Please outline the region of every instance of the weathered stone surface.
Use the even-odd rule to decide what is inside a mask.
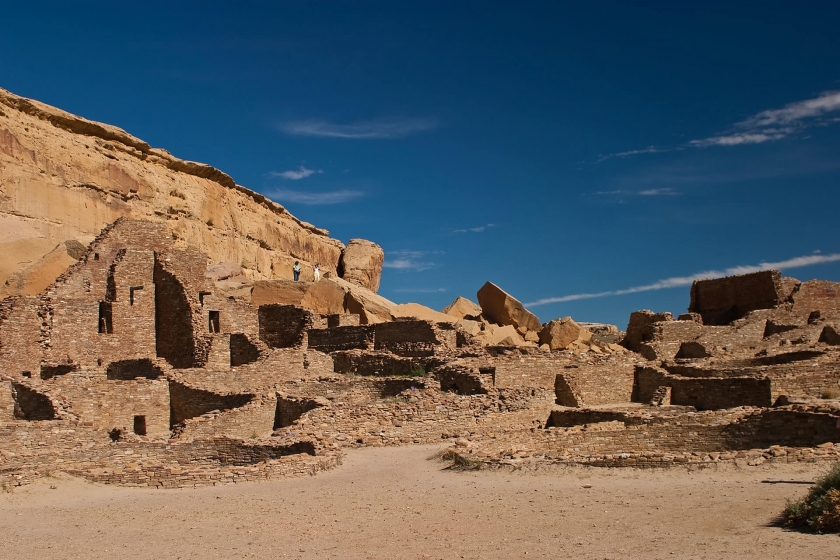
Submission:
[[[480,306],[466,298],[459,296],[448,306],[443,309],[442,313],[449,315],[458,319],[467,319],[474,320],[480,316],[482,311]]]
[[[334,282],[346,292],[344,304],[346,312],[360,315],[360,323],[364,325],[394,320],[394,316],[391,311],[395,305],[393,302],[365,288],[341,279],[336,278],[327,280]]]
[[[573,343],[579,343],[589,341],[592,337],[592,333],[587,329],[578,325],[570,316],[565,318],[553,320],[545,324],[539,334],[539,340],[540,344],[547,344],[551,350],[565,349]]]
[[[437,322],[444,322],[455,323],[456,319],[452,316],[438,312],[428,307],[415,303],[393,305],[391,312],[394,317],[401,318],[406,318],[413,317],[419,319]]]
[[[341,255],[340,266],[342,273],[342,279],[367,289],[375,293],[379,287],[384,259],[384,253],[381,247],[373,242],[361,239],[351,239]]]
[[[761,309],[772,309],[787,299],[789,287],[783,286],[780,271],[767,270],[743,275],[696,281],[692,284],[689,312],[698,313],[703,317],[703,323],[707,325],[724,325],[743,317],[750,311]]]
[[[307,282],[295,282],[291,280],[263,280],[255,282],[251,294],[251,304],[256,307],[267,304],[299,305],[311,283]]]
[[[631,313],[625,336],[622,342],[624,347],[635,352],[641,352],[641,344],[650,340],[653,334],[652,327],[654,323],[665,321],[673,321],[673,316],[670,312],[659,313],[655,313],[649,310],[642,310]]]
[[[257,193],[237,185],[231,177],[207,165],[177,159],[164,150],[156,149],[114,126],[93,122],[0,89],[0,167],[3,177],[0,188],[0,283],[5,284],[2,295],[35,294],[46,287],[75,260],[57,246],[71,239],[86,245],[108,224],[123,216],[166,223],[180,246],[189,246],[208,254],[211,263],[241,263],[252,279],[291,278],[294,259],[304,264],[304,280],[310,277],[313,262],[320,262],[322,273],[336,271],[343,246],[324,231],[295,218],[282,206]]]
[[[238,263],[219,263],[208,266],[205,272],[205,278],[215,281],[220,281],[239,276],[244,275],[244,273],[241,267]]]
[[[516,328],[523,327],[532,331],[540,331],[541,325],[538,318],[524,307],[519,301],[491,282],[486,282],[477,294],[478,300],[482,310],[482,314],[488,319],[501,325],[511,325]]]

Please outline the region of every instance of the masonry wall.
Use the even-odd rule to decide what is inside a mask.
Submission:
[[[658,387],[663,386],[672,388],[671,401],[673,405],[693,406],[699,410],[711,410],[744,406],[770,407],[773,403],[771,381],[765,377],[692,378],[670,375],[661,370],[645,367],[636,367],[633,391],[633,402],[649,403]]]
[[[169,380],[171,419],[171,425],[180,424],[189,419],[198,417],[213,411],[225,411],[229,409],[241,407],[252,401],[256,395],[248,393],[238,393],[222,394],[207,390],[190,387],[178,381]]]
[[[277,401],[276,396],[254,396],[252,400],[237,408],[233,408],[213,413],[205,413],[200,416],[187,419],[179,437],[180,440],[193,439],[203,439],[221,436],[246,440],[269,437],[273,430]]]
[[[165,379],[141,379],[126,381],[114,381],[82,374],[71,373],[49,382],[41,383],[40,388],[48,391],[54,398],[65,402],[69,411],[78,417],[79,421],[88,423],[99,433],[98,437],[103,437],[105,433],[115,428],[124,429],[129,432],[133,431],[134,416],[144,416],[148,437],[168,437],[170,409],[169,386]]]
[[[259,307],[258,315],[259,319],[259,338],[267,345],[272,348],[285,348],[298,347],[302,345],[306,331],[311,328],[315,318],[311,312],[292,305],[267,304]]]
[[[723,278],[694,281],[692,285],[689,312],[699,313],[703,318],[703,323],[707,325],[724,325],[742,317],[752,310],[773,308],[783,302],[786,296],[784,292],[779,271],[761,271],[754,273]]]
[[[794,303],[793,309],[795,314],[806,317],[813,311],[819,310],[825,312],[836,311],[840,311],[840,283],[820,280],[810,280],[812,281],[803,282],[793,294],[792,299]]]
[[[344,350],[361,349],[372,349],[374,342],[374,331],[372,325],[363,325],[359,326],[347,326],[324,329],[311,329],[308,333],[308,343],[309,347],[327,353]]]
[[[42,355],[40,343],[42,318],[41,317],[40,299],[35,297],[11,297],[0,302],[0,367],[3,373],[10,375],[20,375],[24,372],[28,372],[30,376],[38,375]]]

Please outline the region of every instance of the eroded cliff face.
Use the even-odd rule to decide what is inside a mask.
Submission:
[[[302,280],[311,279],[313,263],[320,263],[322,272],[336,272],[344,244],[328,236],[328,232],[294,218],[284,207],[235,183],[231,177],[208,165],[177,159],[164,150],[154,148],[116,127],[94,122],[0,89],[0,255],[0,297],[16,294],[37,294],[78,258],[78,246],[85,246],[108,224],[122,216],[166,222],[175,237],[176,246],[189,246],[208,254],[212,262],[240,262],[248,276],[254,279],[292,278],[292,264],[298,259],[303,266]]]

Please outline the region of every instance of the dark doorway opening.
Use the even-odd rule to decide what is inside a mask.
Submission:
[[[209,316],[209,333],[219,333],[220,331],[219,311],[209,311],[208,318]]]
[[[141,436],[145,436],[147,432],[146,425],[146,417],[142,415],[135,415],[133,419],[133,430],[135,434]]]
[[[144,286],[136,286],[134,287],[130,287],[129,290],[129,301],[132,307],[135,303],[135,299],[137,296],[136,292],[142,290]]]
[[[112,307],[111,302],[99,302],[98,332],[104,334],[113,334],[112,315]]]

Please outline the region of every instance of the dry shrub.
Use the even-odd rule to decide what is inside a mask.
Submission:
[[[826,475],[817,480],[816,484],[810,489],[808,494],[803,500],[789,501],[783,515],[784,523],[786,527],[823,533],[834,532],[840,533],[840,463],[836,463]]]
[[[453,470],[480,470],[484,465],[482,461],[478,459],[473,459],[460,454],[452,449],[446,451],[439,457],[444,461],[450,461],[453,463],[449,468]]]

